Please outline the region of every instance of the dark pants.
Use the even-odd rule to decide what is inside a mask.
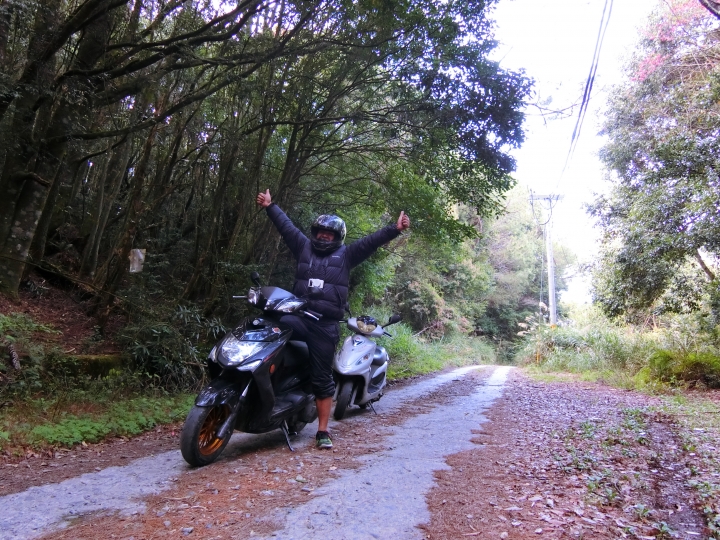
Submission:
[[[289,325],[293,330],[292,339],[307,342],[310,358],[311,382],[316,399],[321,399],[334,396],[335,388],[332,372],[332,364],[334,355],[339,339],[339,323],[329,324],[319,324],[307,318],[295,315],[286,315],[281,317],[280,322]]]

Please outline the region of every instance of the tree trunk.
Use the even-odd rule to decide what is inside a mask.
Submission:
[[[29,92],[15,100],[14,110],[10,130],[13,135],[7,153],[0,180],[0,247],[9,240],[12,228],[16,227],[13,220],[16,213],[19,200],[24,189],[31,189],[25,184],[32,182],[49,185],[48,179],[43,179],[36,175],[27,173],[28,167],[32,166],[37,152],[32,136],[34,122],[39,111],[34,111],[38,96]],[[6,283],[0,283],[0,290],[7,290]],[[4,251],[0,251],[0,256],[7,255]],[[31,214],[37,209],[30,209]],[[42,109],[50,106],[46,104]]]
[[[694,256],[701,268],[705,273],[708,278],[711,282],[715,280],[716,277],[714,273],[707,265],[701,256],[699,250],[695,250]]]
[[[248,199],[254,201],[254,196],[262,190],[260,189],[262,174],[262,162],[274,130],[269,126],[260,130],[254,156],[252,167],[249,172],[248,176],[256,180],[255,186],[246,185],[245,188],[250,191]],[[238,215],[228,244],[227,251],[228,255],[236,249],[237,241],[244,226],[248,223],[246,211],[252,212],[252,208],[248,209],[247,204],[241,196],[238,205]],[[254,186],[255,193],[251,192]]]
[[[10,27],[14,10],[14,6],[4,2],[5,5],[0,8],[0,71],[7,74],[7,66],[8,62],[7,53],[7,44],[9,40],[9,35]]]
[[[138,229],[138,217],[141,213],[144,204],[143,193],[155,136],[157,129],[157,124],[150,129],[144,146],[142,155],[134,171],[133,188],[128,201],[128,210],[125,217],[125,224],[112,252],[106,261],[95,280],[94,285],[102,291],[97,298],[91,312],[97,315],[100,327],[103,328],[107,322],[115,295],[129,268],[128,258]]]
[[[711,13],[716,17],[720,19],[720,2],[712,0],[699,0],[700,4],[706,8]]]
[[[0,267],[0,290],[11,297],[16,297],[25,268],[25,263],[35,230],[42,210],[34,211],[27,211],[32,208],[41,209],[48,194],[48,184],[38,179],[32,179],[25,182],[17,200],[17,209],[12,216],[12,228],[0,253],[2,260]]]
[[[42,88],[31,87],[20,99],[16,99],[16,116],[13,129],[17,142],[17,151],[13,150],[6,161],[0,184],[0,240],[3,244],[0,255],[8,267],[0,268],[0,291],[10,296],[16,296],[40,217],[45,211],[52,185],[51,179],[58,173],[60,178],[68,177],[70,171],[66,170],[67,146],[66,134],[79,126],[82,122],[89,123],[92,119],[88,112],[88,98],[97,82],[85,78],[67,82],[68,90],[60,95],[61,102],[54,108],[47,128],[43,130],[46,122],[36,122],[37,118],[49,111],[47,100],[35,113],[35,104]],[[86,27],[72,68],[87,69],[95,65],[102,55],[111,32],[112,22],[107,11]],[[42,64],[47,72],[44,79],[52,76],[47,63]],[[39,9],[38,13],[47,14],[48,9]],[[74,101],[68,101],[66,96],[72,96]]]
[[[48,55],[47,50],[52,40],[60,22],[60,11],[64,2],[60,0],[47,0],[41,4],[41,9],[36,10],[32,33],[28,45],[27,57],[24,69],[18,80],[9,91],[0,94],[0,118],[2,120],[12,102],[16,104],[15,110],[20,110],[17,104],[22,103],[25,107],[28,101],[35,102],[46,90],[52,81],[55,64],[55,54]]]
[[[205,247],[201,255],[197,258],[195,267],[192,275],[187,284],[183,294],[183,299],[187,299],[191,298],[196,294],[203,270],[212,254],[213,245],[215,244],[222,217],[224,206],[225,196],[233,168],[237,159],[239,143],[235,137],[231,146],[228,150],[228,154],[220,171],[221,174],[219,184],[214,195],[212,204],[213,218],[210,224],[210,229]]]
[[[131,155],[131,141],[128,139],[121,148],[116,148],[111,163],[110,176],[111,174],[111,182],[109,183],[110,193],[105,202],[93,240],[91,248],[89,261],[86,269],[87,275],[94,278],[97,267],[100,248],[108,221],[113,205],[117,199],[123,179],[127,173],[127,169]],[[117,162],[113,159],[118,156]]]
[[[48,195],[48,199],[37,227],[37,231],[35,232],[29,255],[30,262],[33,262],[37,264],[41,262],[44,256],[46,245],[48,235],[54,213],[56,200],[57,200],[62,182],[59,177],[61,172],[64,168],[64,162],[60,163],[54,176]],[[79,164],[75,164],[73,169],[75,172]],[[26,268],[26,275],[30,269]]]

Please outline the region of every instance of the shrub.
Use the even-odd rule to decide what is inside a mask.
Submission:
[[[160,309],[149,315],[143,315],[135,322],[125,328],[121,337],[121,342],[135,362],[135,370],[159,377],[159,382],[167,388],[177,389],[190,388],[204,377],[204,359],[213,343],[226,331],[219,319],[204,317],[195,306],[177,306],[173,311]]]
[[[20,358],[21,369],[17,371],[11,368],[4,362],[0,362],[0,372],[3,383],[0,389],[0,396],[5,395],[14,396],[41,389],[45,386],[50,378],[46,371],[51,364],[57,353],[54,347],[46,343],[48,337],[60,333],[51,327],[37,323],[28,315],[21,313],[11,313],[7,315],[0,314],[0,348],[4,343],[13,345]]]
[[[651,376],[656,379],[667,383],[674,384],[681,382],[691,385],[700,385],[710,388],[720,388],[720,356],[707,352],[693,352],[658,350],[651,356],[649,364]]]
[[[615,372],[624,371],[633,374],[647,364],[649,357],[656,348],[657,338],[637,331],[630,327],[621,327],[610,321],[594,308],[585,308],[571,313],[572,318],[561,326],[540,325],[527,333],[523,346],[518,349],[516,360],[524,364],[536,364],[546,370],[552,371],[587,372]]]
[[[630,325],[622,326],[606,318],[594,307],[571,312],[572,320],[557,328],[541,325],[527,332],[525,342],[517,357],[518,361],[527,364],[536,363],[541,369],[549,371],[567,371],[579,373],[597,372],[607,380],[625,385],[630,379],[635,386],[652,388],[658,384],[674,384],[696,385],[712,388],[720,388],[720,353],[717,349],[714,330],[708,330],[703,320],[687,315],[672,315],[656,319],[653,328],[635,327]]]

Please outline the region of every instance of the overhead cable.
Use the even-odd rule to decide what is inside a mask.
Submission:
[[[613,0],[605,0],[605,3],[601,20],[590,70],[587,79],[578,115],[572,136],[569,151],[561,175],[564,173],[577,145],[589,103],[592,89],[598,68],[600,55],[606,31],[609,23],[613,5]]]

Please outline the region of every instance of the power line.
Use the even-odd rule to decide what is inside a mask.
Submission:
[[[587,79],[578,115],[571,139],[570,146],[563,169],[560,176],[562,177],[574,152],[578,142],[588,107],[593,85],[598,69],[600,55],[606,31],[609,23],[613,5],[613,0],[606,0],[603,11],[590,70]]]

